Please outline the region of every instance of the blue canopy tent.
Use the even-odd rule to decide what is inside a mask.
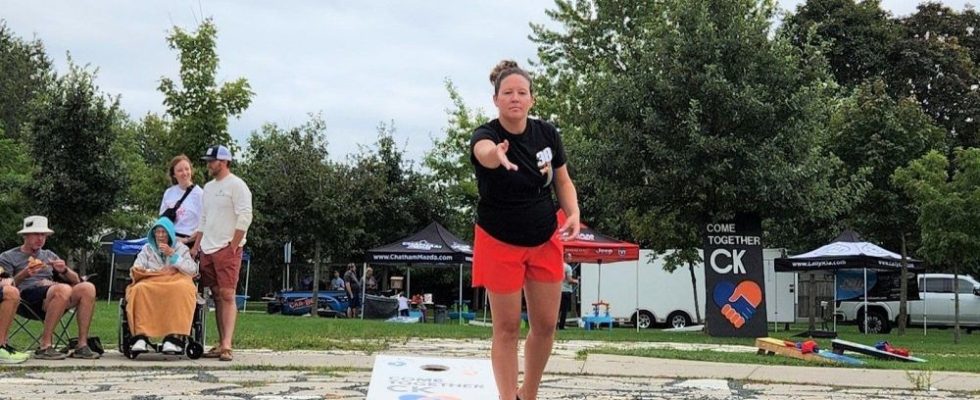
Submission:
[[[136,256],[147,242],[147,238],[143,238],[126,240],[114,240],[112,243],[112,251],[110,263],[109,289],[107,302],[111,302],[113,292],[112,287],[115,279],[114,274],[116,269],[115,264],[116,255],[125,256]],[[250,265],[250,253],[242,251],[242,260],[246,263],[245,292],[247,294],[249,285]]]

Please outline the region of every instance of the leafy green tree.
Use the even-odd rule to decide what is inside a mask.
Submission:
[[[111,156],[117,160],[128,184],[121,192],[118,204],[108,217],[107,226],[113,233],[114,237],[127,238],[143,236],[151,223],[159,213],[159,206],[162,193],[170,183],[169,178],[160,161],[150,162],[142,150],[149,145],[142,134],[147,129],[145,121],[138,123],[121,118],[114,128],[117,133],[117,137],[110,150]]]
[[[559,32],[535,25],[533,39],[539,46],[543,94],[561,97],[546,100],[541,115],[557,114],[556,120],[567,135],[573,136],[570,162],[579,166],[578,184],[585,195],[586,213],[595,213],[598,226],[625,227],[642,245],[661,251],[698,248],[701,243],[699,228],[707,220],[743,212],[756,213],[764,218],[790,216],[809,219],[831,219],[848,210],[866,186],[860,176],[845,175],[842,162],[826,149],[834,86],[821,54],[812,45],[799,49],[782,36],[770,36],[775,7],[772,1],[623,1],[613,4],[596,1],[560,1],[549,15],[563,26]],[[686,257],[671,264],[700,261],[695,252],[682,252]]]
[[[867,170],[870,189],[859,204],[841,220],[849,226],[863,233],[865,237],[879,242],[889,249],[908,249],[908,238],[914,243],[918,243],[917,212],[908,195],[892,183],[891,176],[898,167],[906,165],[907,160],[917,159],[930,150],[945,149],[943,130],[935,125],[916,103],[908,99],[896,102],[886,93],[883,81],[878,79],[871,83],[866,83],[857,87],[852,95],[843,101],[831,124],[831,150],[845,162],[849,171]],[[902,286],[898,322],[899,334],[905,334],[907,310],[906,289]],[[902,275],[908,272],[903,265]]]
[[[4,137],[20,140],[24,140],[22,132],[24,123],[28,121],[33,111],[34,102],[48,86],[53,76],[52,63],[47,56],[42,42],[38,39],[26,41],[18,37],[7,27],[6,22],[0,19],[0,78],[0,131],[4,132]]]
[[[30,212],[48,216],[56,233],[51,239],[52,246],[68,253],[80,267],[83,274],[106,218],[114,209],[128,184],[122,163],[110,151],[116,144],[118,133],[116,128],[123,117],[116,98],[110,98],[100,93],[94,82],[94,74],[69,61],[69,72],[55,80],[39,100],[38,108],[29,124],[30,154],[37,166],[27,192]]]
[[[961,44],[961,37],[966,37],[967,29],[958,27],[958,13],[946,7],[933,3],[919,5],[918,12],[900,21],[906,28],[907,36],[896,43],[888,58],[890,69],[887,81],[890,94],[897,98],[912,97],[935,122],[947,131],[947,157],[951,156],[952,149],[956,147],[980,147],[980,127],[977,120],[980,116],[980,92],[977,83],[980,79],[980,70],[977,66],[977,60],[970,56],[975,51]]]
[[[217,28],[210,18],[203,21],[196,32],[188,32],[176,26],[167,38],[170,48],[177,50],[180,63],[179,84],[170,78],[163,77],[158,88],[165,96],[164,103],[167,108],[166,114],[172,118],[172,131],[167,144],[171,155],[184,154],[191,156],[202,154],[207,147],[216,144],[230,144],[235,151],[228,129],[228,117],[240,115],[250,104],[254,94],[245,78],[239,78],[219,85],[216,79],[219,59],[216,49]]]
[[[783,34],[788,35],[793,43],[801,48],[808,44],[819,44],[811,41],[829,41],[824,46],[823,54],[827,57],[830,70],[839,84],[852,87],[869,79],[882,77],[888,70],[887,58],[893,46],[904,34],[902,27],[881,7],[880,0],[809,0],[797,8],[796,12],[785,19]]]
[[[471,110],[466,104],[451,81],[447,80],[445,84],[454,108],[447,110],[449,118],[445,131],[446,137],[441,140],[435,140],[431,151],[425,155],[423,164],[430,172],[430,185],[437,201],[441,201],[449,214],[443,224],[461,238],[471,238],[473,225],[475,220],[475,205],[478,199],[478,192],[471,162],[469,145],[472,134],[478,127],[490,120],[479,110]]]
[[[263,263],[256,263],[273,268],[258,268],[255,273],[277,283],[283,243],[291,241],[300,261],[315,263],[314,254],[318,243],[327,251],[321,253],[321,261],[338,256],[337,249],[346,249],[351,245],[354,229],[346,215],[348,200],[344,194],[347,189],[337,165],[329,161],[326,137],[326,125],[320,116],[315,115],[303,125],[292,128],[281,128],[273,124],[267,124],[250,136],[247,161],[240,172],[252,190],[254,215],[253,225],[250,229],[249,246]]]
[[[825,148],[835,87],[823,57],[814,46],[795,47],[785,36],[770,37],[775,9],[773,1],[727,0],[689,1],[559,1],[549,15],[563,27],[559,31],[533,25],[532,40],[539,44],[541,96],[539,115],[553,115],[567,143],[586,220],[615,235],[636,239],[640,245],[668,255],[665,269],[672,272],[680,265],[689,265],[697,299],[694,265],[700,262],[701,228],[706,221],[729,218],[740,212],[754,214],[778,226],[793,226],[795,222],[830,220],[850,209],[865,186],[860,176],[845,175],[842,162]]]
[[[975,30],[980,19],[980,15],[971,7],[959,11],[951,8],[937,1],[929,1],[920,3],[915,13],[901,20],[902,24],[907,28],[909,37],[916,37],[924,39],[935,39],[946,42],[954,42],[959,46],[965,47],[970,55],[971,60],[975,62],[980,58],[980,40],[977,36]]]
[[[893,184],[891,176],[897,168],[906,165],[908,160],[917,159],[931,150],[941,150],[945,148],[945,133],[910,99],[895,101],[886,93],[884,83],[880,80],[857,87],[851,96],[843,100],[830,125],[831,137],[829,149],[842,159],[850,172],[856,174],[864,170],[868,171],[867,179],[871,186],[859,204],[842,218],[847,224],[861,232],[864,236],[882,242],[886,248],[899,249],[906,234],[917,237],[915,208],[904,191]]]
[[[366,249],[399,239],[424,227],[434,220],[441,221],[446,214],[441,208],[425,176],[414,169],[413,163],[404,160],[404,151],[398,148],[393,136],[394,128],[386,123],[378,126],[378,140],[373,146],[364,148],[350,159],[346,187],[351,199],[345,210],[357,218],[353,226],[362,227],[347,255],[348,259],[362,260]]]
[[[980,148],[956,149],[954,160],[947,159],[940,151],[932,151],[895,172],[893,179],[897,185],[903,188],[914,200],[919,210],[918,222],[922,233],[922,244],[920,252],[929,262],[952,270],[956,276],[966,267],[976,267],[980,253]],[[954,343],[959,343],[959,290],[955,296]]]
[[[16,233],[20,228],[21,222],[27,213],[27,202],[24,195],[34,172],[30,157],[26,146],[17,141],[0,136],[0,163],[0,249],[8,249],[20,244],[22,240]]]

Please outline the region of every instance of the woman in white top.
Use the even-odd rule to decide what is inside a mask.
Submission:
[[[192,238],[197,231],[202,208],[203,189],[194,184],[192,166],[189,158],[182,154],[173,158],[170,164],[169,173],[173,186],[169,187],[164,193],[160,207],[160,215],[171,219],[174,224],[174,229],[179,241],[192,248],[194,243]]]

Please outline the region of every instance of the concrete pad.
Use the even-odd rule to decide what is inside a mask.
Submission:
[[[590,354],[582,372],[595,375],[694,378],[725,379],[746,379],[757,366],[680,360],[672,360],[600,354]]]
[[[275,383],[288,382],[305,381],[307,376],[307,372],[297,371],[260,371],[238,370],[218,370],[216,371],[209,371],[208,374],[223,382],[260,382]]]
[[[675,384],[674,386],[699,389],[729,392],[731,391],[728,380],[714,379],[694,379],[690,380],[686,380]]]
[[[837,387],[860,387],[879,386],[894,389],[909,389],[913,387],[905,376],[903,371],[889,370],[878,370],[851,368],[837,368],[771,366],[760,366],[746,379],[768,382],[790,382],[800,384],[825,385],[833,385]]]
[[[980,375],[976,374],[960,373],[951,372],[943,373],[933,372],[931,386],[939,390],[980,392],[980,384],[977,383],[980,381]]]

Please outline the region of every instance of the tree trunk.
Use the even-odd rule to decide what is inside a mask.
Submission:
[[[688,264],[691,278],[692,286],[692,291],[694,295],[694,304],[695,308],[696,320],[695,324],[700,324],[701,322],[700,308],[699,303],[699,299],[697,291],[697,280],[693,265],[690,261]]]
[[[908,284],[907,273],[908,275],[908,265],[906,247],[906,236],[904,232],[901,235],[902,256],[901,265],[900,300],[898,327],[898,335],[904,335],[906,331],[907,320]]]
[[[953,284],[954,296],[954,344],[960,344],[960,303],[959,299],[960,297],[959,293],[958,266],[954,266],[953,270],[954,278]]]
[[[319,299],[318,294],[319,280],[319,276],[321,263],[320,259],[321,253],[321,245],[318,239],[315,244],[315,255],[313,275],[312,297],[311,310],[311,316],[318,317]]]

